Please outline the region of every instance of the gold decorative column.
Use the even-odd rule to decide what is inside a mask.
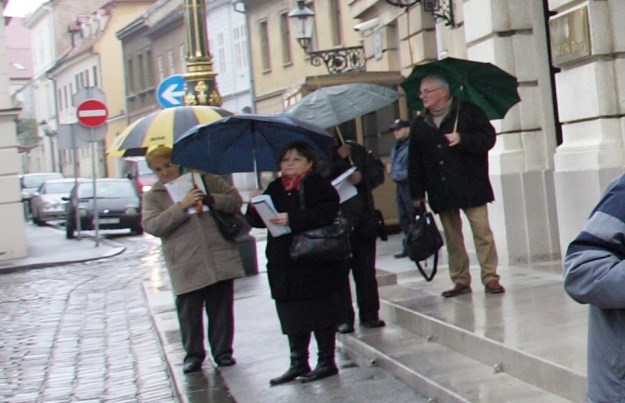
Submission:
[[[186,86],[184,100],[184,105],[205,105],[220,106],[222,103],[222,99],[217,89],[216,76],[212,69],[212,55],[210,54],[206,30],[206,9],[205,0],[183,0],[184,15],[187,32],[187,55],[186,59],[187,73],[185,74]]]

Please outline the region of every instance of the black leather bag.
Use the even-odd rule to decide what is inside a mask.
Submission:
[[[291,259],[298,261],[303,261],[322,262],[347,260],[351,257],[350,234],[352,229],[349,221],[344,217],[339,215],[331,225],[302,232],[294,235],[289,252]]]
[[[236,241],[240,237],[247,235],[251,230],[251,226],[243,214],[238,211],[233,213],[227,213],[215,209],[213,203],[205,202],[210,208],[210,213],[214,220],[219,231],[225,240],[232,242]],[[202,180],[208,196],[210,196],[210,191],[203,177]]]
[[[351,252],[350,237],[352,230],[352,226],[348,219],[339,213],[331,225],[294,234],[289,252],[290,258],[296,261],[319,262],[341,261],[351,258]],[[300,191],[300,208],[304,211],[305,205],[303,195],[304,189],[302,184]]]
[[[424,205],[416,209],[416,216],[413,223],[410,225],[408,233],[404,241],[404,248],[409,258],[415,262],[420,272],[427,281],[431,281],[436,274],[439,254],[439,250],[443,245],[443,240],[437,226],[432,213],[428,212]],[[434,255],[432,271],[428,274],[426,270],[427,266],[427,262],[422,267],[421,262],[426,260]]]
[[[240,237],[246,235],[250,232],[251,228],[244,215],[238,212],[232,213],[226,213],[213,209],[210,212],[222,236],[228,241],[234,242]]]

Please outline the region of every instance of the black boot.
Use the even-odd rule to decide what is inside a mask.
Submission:
[[[314,332],[318,347],[318,361],[315,369],[304,375],[299,378],[302,383],[307,383],[328,377],[336,374],[339,372],[335,362],[335,332],[333,328],[327,328]]]
[[[270,380],[270,385],[273,386],[289,382],[300,376],[307,374],[311,371],[308,361],[308,350],[310,339],[310,333],[305,333],[307,334],[288,335],[290,350],[290,365],[287,371],[280,376]]]

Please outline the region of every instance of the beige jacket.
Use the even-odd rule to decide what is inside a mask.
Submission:
[[[145,231],[161,239],[164,256],[175,295],[185,294],[224,280],[242,277],[244,273],[236,243],[226,241],[220,234],[212,217],[207,211],[200,214],[190,214],[182,209],[178,203],[173,203],[163,184],[158,180],[150,190],[144,194],[142,224]],[[242,200],[237,190],[228,184],[218,176],[204,173],[203,178],[215,201],[215,209],[227,212],[234,212],[241,208]]]

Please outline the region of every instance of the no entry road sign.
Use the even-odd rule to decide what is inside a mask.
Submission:
[[[77,108],[77,119],[80,124],[86,127],[93,128],[101,126],[106,122],[108,115],[108,109],[104,103],[95,99],[87,99],[80,104]]]

